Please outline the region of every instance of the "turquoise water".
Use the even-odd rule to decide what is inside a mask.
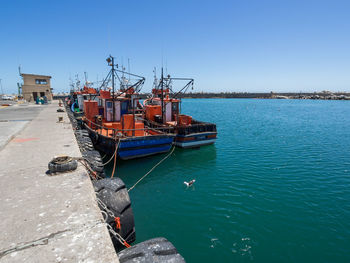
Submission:
[[[136,223],[137,243],[154,237],[163,236],[172,242],[188,262],[350,262],[350,101],[272,100],[244,99],[185,99],[182,103],[182,111],[191,115],[200,120],[215,122],[218,128],[218,139],[215,145],[203,147],[199,150],[186,150],[178,149],[163,163],[130,192]],[[118,161],[117,173],[129,188],[165,155],[124,162]],[[194,187],[186,188],[183,182],[196,179]]]

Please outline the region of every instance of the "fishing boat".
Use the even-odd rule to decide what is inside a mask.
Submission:
[[[87,76],[86,72],[84,72],[85,78],[85,83],[82,89],[80,87],[80,80],[78,79],[78,75],[76,75],[76,82],[74,83],[73,84],[72,80],[70,85],[71,87],[68,105],[70,105],[71,110],[77,118],[83,116],[84,106],[84,101],[93,99],[98,95],[98,91],[94,88],[92,87],[92,83],[87,81]]]
[[[99,94],[94,100],[84,100],[84,127],[88,130],[96,148],[101,151],[111,155],[116,153],[119,158],[125,160],[137,158],[167,152],[171,149],[175,135],[158,130],[154,128],[147,127],[144,123],[139,112],[142,110],[142,106],[139,102],[138,93],[146,78],[117,69],[115,69],[114,58],[111,56],[107,59],[108,65],[113,67],[99,89]],[[115,76],[120,82],[120,90],[115,93]],[[133,82],[125,78],[125,74],[133,77],[137,79]],[[106,88],[111,81],[112,85],[110,89]],[[117,74],[123,73],[121,77]]]
[[[181,114],[181,99],[179,95],[185,92],[189,87],[193,87],[194,80],[187,78],[173,78],[169,75],[166,77],[163,76],[163,68],[160,80],[158,81],[155,74],[152,92],[152,97],[147,99],[143,102],[144,108],[144,114],[143,116],[145,124],[149,127],[156,128],[168,133],[175,133],[176,135],[174,142],[175,145],[182,148],[191,148],[198,147],[215,143],[217,136],[216,124],[194,120],[190,115]],[[172,86],[174,81],[186,81],[186,84],[176,93],[173,91]]]

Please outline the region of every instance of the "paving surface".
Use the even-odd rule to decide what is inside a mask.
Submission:
[[[76,171],[68,173],[54,175],[50,176],[46,174],[48,162],[56,155],[64,154],[76,157],[81,156],[68,118],[65,113],[56,113],[58,106],[56,102],[39,108],[36,117],[5,146],[0,152],[0,231],[1,235],[0,244],[0,262],[119,262],[96,202],[92,184],[84,169],[80,164]],[[57,123],[58,116],[64,116],[64,123]],[[3,109],[0,109],[1,118],[3,118]],[[26,117],[30,118],[28,111]]]
[[[41,110],[48,106],[46,105],[21,105],[15,104],[12,106],[1,106],[0,109],[0,150],[20,131],[34,118],[38,115]],[[12,101],[7,103],[13,103]]]

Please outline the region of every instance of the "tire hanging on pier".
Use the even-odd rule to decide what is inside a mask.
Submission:
[[[103,178],[105,177],[104,170],[104,166],[99,152],[95,150],[89,150],[91,151],[86,151],[81,154],[88,163],[93,171],[95,171],[99,176]]]
[[[177,250],[173,245],[173,244],[166,239],[167,238],[156,238],[145,241],[135,245],[120,252],[118,254],[119,261],[122,263],[143,262],[160,262],[185,263],[184,258],[179,254]]]
[[[97,198],[98,198],[106,205],[108,209],[112,211],[116,218],[114,218],[107,214],[107,218],[106,222],[111,225],[114,230],[129,244],[136,240],[135,229],[134,217],[128,192],[124,183],[120,178],[106,178],[93,182],[93,183]],[[115,237],[111,236],[114,245],[116,249],[120,249],[122,245]],[[120,222],[120,226],[118,227],[116,222],[117,217]],[[101,211],[104,208],[100,207]]]

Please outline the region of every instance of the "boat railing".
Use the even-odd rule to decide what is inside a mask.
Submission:
[[[196,124],[186,127],[180,127],[177,129],[179,135],[187,135],[193,133],[197,133],[212,132],[216,132],[216,125],[214,124]]]
[[[205,122],[195,121],[197,120],[192,120],[192,124],[190,125],[183,125],[169,126],[149,120],[142,119],[147,123],[148,126],[153,127],[157,127],[157,129],[162,129],[165,133],[174,133],[176,129],[176,133],[180,135],[187,135],[193,133],[214,132],[216,132],[216,124]],[[163,127],[159,128],[159,126]]]
[[[170,126],[162,124],[149,120],[141,118],[138,119],[140,120],[147,124],[147,126],[153,129],[161,131],[165,133],[175,133],[175,126]]]
[[[145,128],[131,129],[118,129],[110,127],[107,127],[96,123],[86,118],[83,119],[85,120],[83,120],[88,127],[96,132],[101,135],[105,135],[115,137],[120,136],[127,137],[129,137],[124,135],[125,132],[139,131],[143,131],[149,133],[151,132],[164,134],[163,128],[155,128],[146,126]]]

